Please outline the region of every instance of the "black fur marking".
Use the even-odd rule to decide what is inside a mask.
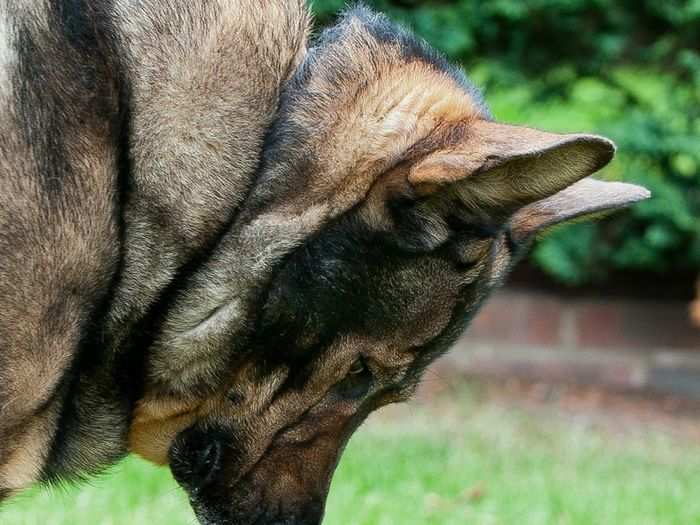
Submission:
[[[419,382],[426,368],[451,348],[464,331],[487,297],[490,290],[480,282],[473,285],[467,286],[453,308],[450,319],[446,327],[440,334],[425,345],[412,349],[416,354],[416,359],[413,363],[407,382]]]
[[[333,388],[333,393],[342,399],[349,400],[359,400],[365,397],[372,386],[373,381],[372,374],[366,366],[360,373],[347,375],[344,379]]]
[[[369,230],[349,213],[289,256],[276,275],[265,299],[255,332],[255,349],[271,363],[297,363],[278,395],[287,389],[294,388],[303,374],[303,364],[315,358],[336,337],[355,332],[380,335],[404,322],[402,300],[408,290],[392,291],[381,270],[412,264],[413,259],[427,256],[397,245],[394,238]],[[404,387],[418,382],[423,371],[432,361],[447,351],[463,331],[488,294],[487,285],[477,281],[464,287],[445,329],[427,344],[408,349],[417,355]],[[454,237],[462,242],[469,238],[477,240],[491,237],[491,231],[472,226],[460,228]],[[446,259],[457,266],[453,242],[448,242],[429,256]],[[315,340],[314,346],[306,347],[294,342],[310,338]],[[350,394],[361,391],[364,384],[349,389]]]
[[[88,16],[91,11],[86,0],[54,0],[53,5],[53,19],[56,24],[56,29],[63,34],[65,39],[73,48],[89,55],[93,54],[98,47],[94,17]]]
[[[41,47],[33,30],[25,25],[20,25],[17,30],[18,73],[16,83],[18,117],[23,124],[19,127],[25,135],[26,142],[33,150],[32,158],[37,164],[37,172],[42,175],[41,179],[47,200],[46,205],[60,205],[64,202],[59,195],[66,182],[72,175],[72,170],[63,153],[64,149],[62,138],[65,131],[59,109],[67,102],[61,99],[61,95],[52,91],[53,85],[58,82],[51,78],[53,74],[50,69],[45,51]]]

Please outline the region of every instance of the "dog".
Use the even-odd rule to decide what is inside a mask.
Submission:
[[[480,95],[463,73],[410,33],[362,6],[351,8],[309,45],[310,15],[302,0],[220,0],[183,2],[111,0],[3,0],[0,11],[0,500],[35,484],[87,478],[132,452],[171,469],[202,524],[320,524],[331,477],[347,440],[372,410],[410,398],[428,364],[444,353],[542,229],[576,217],[627,206],[650,196],[643,187],[589,178],[612,159],[615,146],[606,138],[584,134],[557,134],[495,122]]]

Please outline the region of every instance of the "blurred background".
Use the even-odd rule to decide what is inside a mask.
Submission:
[[[627,211],[557,229],[539,240],[527,262],[521,265],[508,286],[490,302],[452,353],[430,370],[415,402],[376,414],[351,441],[334,480],[325,523],[333,525],[481,524],[486,525],[700,524],[700,303],[694,307],[700,251],[700,0],[469,0],[447,1],[375,0],[367,4],[412,28],[453,60],[462,64],[499,120],[557,131],[596,132],[612,138],[620,147],[616,160],[599,175],[603,178],[641,183],[651,189],[655,197]],[[20,525],[194,524],[184,497],[165,471],[131,458],[88,488],[33,492],[0,511],[0,524]],[[341,0],[314,0],[313,5],[319,28],[332,22],[345,3]]]

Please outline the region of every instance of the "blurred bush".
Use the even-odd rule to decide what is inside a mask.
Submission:
[[[452,59],[461,62],[476,84],[482,87],[497,119],[523,123],[552,130],[600,132],[618,142],[619,157],[600,177],[642,183],[651,189],[655,197],[629,210],[594,222],[582,222],[557,229],[538,244],[530,259],[556,280],[572,285],[602,280],[610,273],[631,270],[655,273],[680,272],[700,268],[700,0],[640,0],[459,0],[455,1],[377,0],[366,3],[407,25]],[[329,23],[345,3],[341,0],[315,0],[314,7],[319,23]]]

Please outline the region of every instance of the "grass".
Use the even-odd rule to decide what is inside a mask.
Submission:
[[[325,525],[422,525],[426,524],[533,525],[645,525],[700,524],[700,445],[653,430],[623,433],[597,428],[575,419],[545,416],[479,400],[467,392],[435,406],[407,406],[371,420],[351,441],[333,482]],[[130,459],[90,486],[56,491],[36,490],[6,505],[0,513],[2,525],[191,525],[194,521],[185,499],[164,469],[158,469],[136,459]]]

